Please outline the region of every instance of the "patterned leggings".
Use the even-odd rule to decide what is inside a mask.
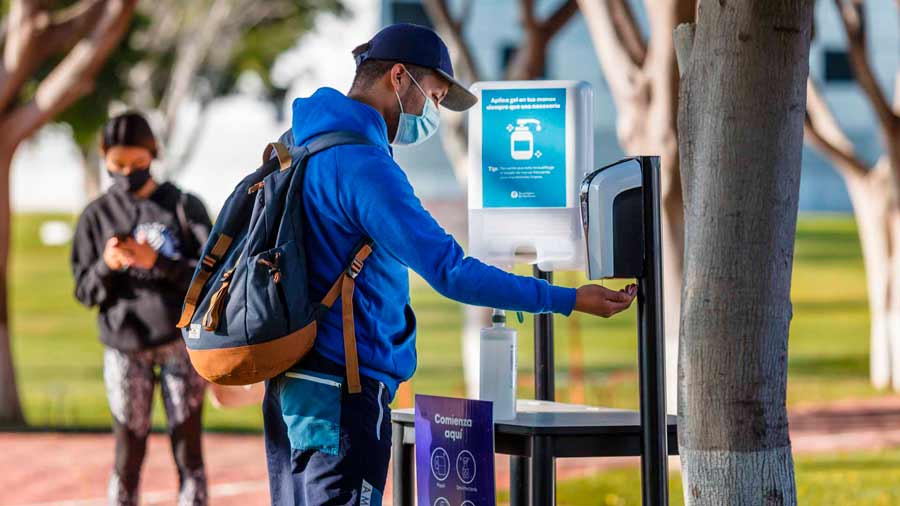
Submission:
[[[108,490],[109,504],[113,506],[137,506],[141,465],[145,455],[147,438],[151,425],[151,412],[154,384],[159,380],[175,462],[178,468],[180,486],[178,506],[205,506],[207,502],[207,487],[201,447],[202,423],[202,407],[206,382],[194,371],[183,343],[180,339],[172,343],[146,350],[128,353],[106,347],[104,355],[104,377],[110,409],[114,419],[113,428],[115,439],[115,463]]]

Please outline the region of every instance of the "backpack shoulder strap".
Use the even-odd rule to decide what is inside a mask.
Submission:
[[[373,141],[358,133],[350,131],[335,131],[322,134],[317,137],[303,146],[307,152],[306,155],[310,156],[333,147],[341,145],[374,145]]]
[[[274,157],[273,156],[278,158],[280,169],[285,170],[292,165],[292,157],[288,148],[280,142],[274,142],[267,145],[264,151],[262,159],[263,165]]]
[[[330,309],[340,295],[342,308],[342,320],[345,362],[349,394],[359,393],[361,389],[358,355],[356,343],[353,301],[355,286],[355,279],[363,268],[365,261],[373,250],[373,240],[366,238],[354,248],[349,264],[340,275],[322,301],[320,306],[324,312]],[[372,141],[358,133],[350,131],[336,131],[322,134],[300,148],[303,152],[295,156],[308,157],[325,150],[342,145],[375,145]]]
[[[358,133],[350,131],[335,131],[322,134],[302,146],[292,147],[293,137],[289,129],[277,142],[269,143],[264,150],[262,160],[264,165],[270,160],[277,157],[281,170],[288,170],[296,160],[300,160],[335,146],[355,144],[366,145],[375,145],[369,139]]]
[[[373,250],[373,241],[367,238],[360,242],[354,249],[352,258],[347,268],[340,275],[322,301],[321,305],[326,312],[331,307],[339,295],[342,301],[342,320],[345,362],[349,394],[358,393],[362,390],[359,370],[355,331],[355,326],[353,310],[353,299],[355,287],[355,279],[361,271],[366,260]]]
[[[190,323],[196,310],[197,305],[200,298],[200,294],[206,283],[212,275],[215,268],[219,261],[225,254],[232,243],[233,238],[220,232],[215,243],[209,251],[201,260],[194,278],[191,283],[185,298],[182,314],[176,327],[181,328],[187,327]]]

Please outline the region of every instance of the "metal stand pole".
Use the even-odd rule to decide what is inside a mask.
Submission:
[[[404,445],[404,426],[392,421],[392,452],[393,474],[393,506],[413,506],[415,502],[415,457],[413,445]]]
[[[535,399],[540,400],[555,401],[554,335],[554,325],[552,313],[534,315],[534,321]],[[533,438],[530,472],[531,500],[532,506],[549,506],[555,504],[555,465],[549,441],[544,438]],[[550,271],[542,271],[536,264],[533,268],[533,274],[536,278],[546,280],[552,284],[554,274]]]
[[[644,249],[643,254],[644,261],[643,276],[638,279],[638,304],[640,411],[642,431],[641,441],[642,451],[641,461],[643,506],[668,506],[667,435],[665,387],[665,349],[663,325],[662,280],[659,203],[659,157],[647,157],[641,159],[642,165]]]
[[[516,456],[510,456],[510,506],[527,506],[529,503],[530,485],[529,480],[530,474],[529,461],[527,457]]]
[[[555,401],[554,357],[553,350],[554,333],[553,313],[534,314],[534,346],[535,400]],[[533,268],[534,277],[545,280],[552,284],[553,280],[553,271],[542,271],[536,264]]]

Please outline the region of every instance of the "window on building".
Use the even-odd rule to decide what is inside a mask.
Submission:
[[[394,0],[391,4],[391,23],[410,23],[424,26],[434,29],[431,21],[424,9],[423,5],[417,1],[410,1]]]
[[[507,69],[515,55],[516,47],[512,45],[508,44],[501,47],[501,69]]]
[[[825,79],[826,82],[850,82],[854,80],[854,76],[847,51],[842,49],[826,49],[824,53]]]

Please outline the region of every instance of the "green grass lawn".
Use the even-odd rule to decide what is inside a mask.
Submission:
[[[97,342],[93,311],[76,304],[68,261],[69,247],[43,247],[38,238],[39,225],[49,219],[72,221],[71,215],[16,215],[12,263],[12,292],[13,342],[20,389],[29,423],[35,426],[105,428],[110,422],[102,383],[101,345]],[[794,319],[791,332],[788,402],[792,405],[880,395],[867,383],[868,325],[864,277],[854,222],[850,217],[804,217],[799,224],[793,287]],[[637,406],[635,308],[611,320],[580,315],[556,319],[557,390],[559,400],[570,401],[569,369],[573,338],[577,334],[582,345],[585,401],[592,404],[631,408]],[[419,278],[412,274],[412,298],[419,322],[418,340],[419,368],[411,386],[415,392],[444,395],[464,395],[460,340],[461,306],[440,296]],[[208,428],[260,430],[261,419],[257,409],[225,410],[207,409],[206,419]],[[521,397],[532,396],[532,334],[531,317],[519,327]],[[557,284],[572,285],[583,282],[581,274],[561,273],[556,276]],[[162,427],[162,414],[157,403],[155,421]]]
[[[69,247],[43,247],[37,237],[40,224],[49,219],[72,221],[71,216],[23,215],[15,216],[12,291],[13,343],[20,390],[30,425],[54,428],[108,428],[110,420],[102,383],[101,346],[97,341],[93,312],[75,303],[68,263]],[[847,217],[804,217],[799,222],[793,289],[794,316],[790,342],[788,403],[794,405],[881,395],[868,384],[868,323],[863,269],[854,221]],[[637,406],[635,309],[609,320],[585,317],[557,318],[556,339],[558,400],[570,400],[569,366],[574,335],[580,337],[585,373],[585,402],[629,409]],[[798,458],[796,465],[800,503],[821,505],[900,505],[900,450],[864,454]],[[412,297],[419,324],[419,368],[412,385],[414,392],[460,396],[464,393],[460,347],[461,307],[437,294],[413,274]],[[640,505],[638,469],[620,469],[559,484],[560,505]],[[261,430],[259,408],[224,411],[207,407],[206,427],[215,430]],[[520,395],[531,396],[532,330],[530,317],[519,329]],[[682,504],[680,476],[672,472],[672,504]],[[580,274],[558,273],[556,283],[570,285],[584,281]],[[156,428],[164,427],[161,405],[157,399],[154,420]]]
[[[800,457],[795,460],[795,472],[797,483],[798,504],[821,506],[891,506],[900,504],[900,449],[880,452],[845,454],[826,456]],[[558,487],[557,502],[560,506],[637,506],[641,505],[639,471],[635,468],[607,471],[588,478],[572,480],[560,483]],[[670,506],[684,505],[680,473],[672,472],[670,478]]]

